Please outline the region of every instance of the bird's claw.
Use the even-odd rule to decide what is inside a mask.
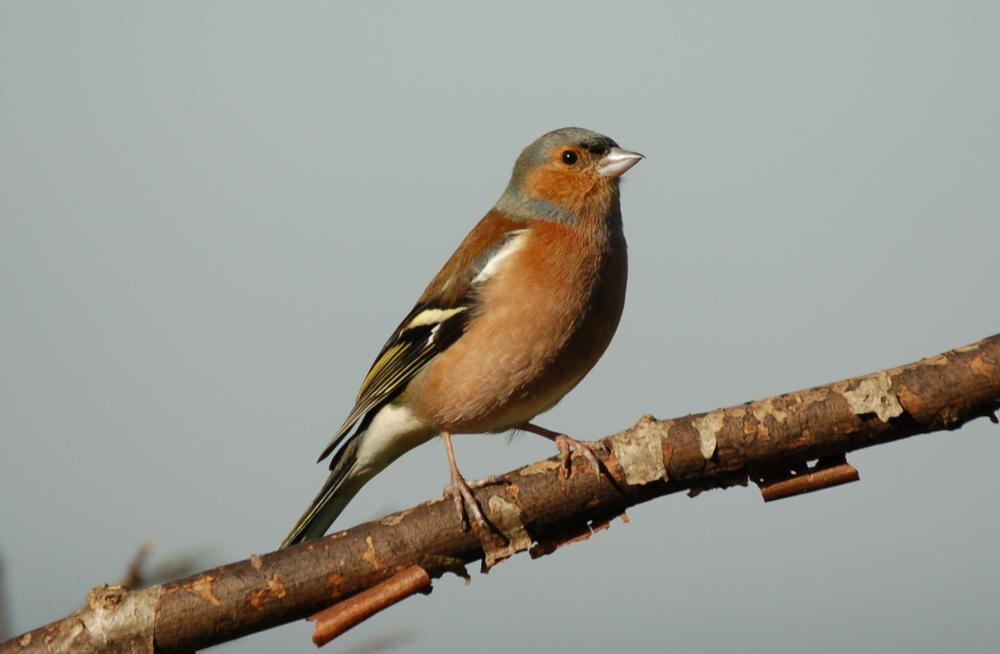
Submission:
[[[489,531],[489,525],[482,511],[481,507],[470,486],[460,474],[452,477],[452,482],[445,490],[452,495],[453,500],[463,531],[467,531],[470,527],[469,518],[470,513],[477,525],[485,531]],[[492,478],[472,482],[477,489],[495,482]]]
[[[466,482],[471,489],[479,489],[494,485],[507,485],[508,483],[504,477],[500,475],[489,475],[488,477],[470,482]]]
[[[603,469],[595,451],[607,455],[608,449],[602,441],[581,441],[570,437],[564,434],[560,434],[553,439],[560,451],[561,475],[563,479],[569,478],[572,465],[571,457],[574,452],[584,457],[599,477]]]

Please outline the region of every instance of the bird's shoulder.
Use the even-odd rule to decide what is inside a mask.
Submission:
[[[530,228],[531,222],[513,218],[495,209],[487,213],[467,235],[441,269],[430,282],[416,304],[442,308],[454,308],[469,300],[469,293],[475,285],[485,280],[484,272],[495,258],[519,236]]]

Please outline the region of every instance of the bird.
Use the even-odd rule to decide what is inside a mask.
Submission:
[[[644,157],[621,147],[611,138],[585,128],[567,127],[548,132],[527,145],[516,159],[508,185],[496,202],[459,245],[385,343],[362,382],[353,408],[316,462],[332,454],[329,474],[318,494],[282,542],[280,548],[322,537],[362,486],[404,453],[441,434],[451,473],[450,491],[463,529],[470,527],[469,513],[480,528],[488,525],[471,489],[457,467],[452,442],[454,434],[499,433],[515,429],[538,434],[557,443],[564,473],[569,473],[572,452],[584,457],[597,468],[596,445],[535,425],[532,420],[555,405],[584,378],[609,346],[623,312],[627,278],[627,249],[620,205],[619,177]]]

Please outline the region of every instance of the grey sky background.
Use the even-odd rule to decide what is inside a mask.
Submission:
[[[717,2],[521,4],[348,7],[329,3],[52,3],[0,2],[0,549],[12,628],[19,633],[74,610],[92,585],[119,578],[142,539],[154,542],[154,562],[195,553],[205,567],[272,550],[315,493],[326,469],[312,462],[351,405],[357,386],[379,347],[462,237],[500,195],[519,149],[547,130],[573,124],[601,131],[648,157],[626,175],[622,195],[632,274],[625,314],[614,343],[590,376],[540,423],[587,439],[628,427],[644,412],[666,417],[727,405],[911,361],[1000,331],[1000,83],[1000,5],[992,2]],[[993,652],[1000,637],[1000,501],[995,481],[1000,432],[982,419],[959,432],[923,437],[852,455],[863,482],[764,507],[755,488],[668,498],[630,510],[632,521],[537,562],[518,557],[466,587],[453,577],[352,631],[332,647],[349,652],[386,638],[416,652],[533,650],[727,652]],[[367,487],[336,524],[344,527],[437,495],[449,480],[443,447],[437,439],[408,455]],[[471,479],[554,454],[543,439],[468,436],[456,442],[460,466]],[[220,647],[233,652],[311,652],[310,625],[297,623]]]

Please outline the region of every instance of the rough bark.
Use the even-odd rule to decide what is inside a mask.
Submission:
[[[601,458],[608,474],[596,475],[584,461],[576,460],[568,479],[562,478],[556,458],[540,461],[503,475],[475,492],[489,519],[505,537],[485,536],[485,549],[477,533],[462,530],[451,501],[441,498],[318,540],[210,570],[179,580],[132,593],[120,587],[98,587],[88,597],[88,606],[70,616],[1,644],[0,653],[61,651],[184,652],[206,647],[310,615],[373,586],[416,564],[435,577],[480,558],[489,566],[518,551],[529,550],[534,557],[550,553],[561,545],[587,537],[632,505],[685,489],[691,493],[753,481],[777,498],[855,479],[843,458],[850,451],[936,430],[954,429],[977,417],[991,417],[1000,406],[1000,335],[898,368],[710,412],[664,421],[645,416],[633,427],[603,440],[609,452]]]

